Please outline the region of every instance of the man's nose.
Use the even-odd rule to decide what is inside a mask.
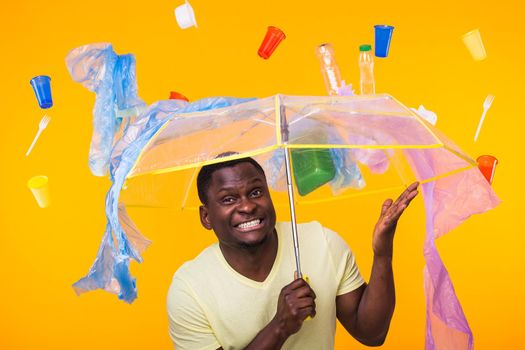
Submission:
[[[256,202],[255,204],[250,198],[242,198],[240,204],[239,202],[238,210],[241,212],[251,213],[255,210],[256,206]]]

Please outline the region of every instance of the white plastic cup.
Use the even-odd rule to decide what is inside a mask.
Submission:
[[[46,208],[50,206],[50,197],[49,193],[48,180],[47,176],[39,175],[40,176],[35,176],[30,179],[27,183],[28,188],[30,189],[38,204],[42,208]]]
[[[471,31],[463,35],[462,38],[464,43],[471,54],[474,60],[479,61],[484,60],[487,56],[482,40],[481,35],[478,28]]]
[[[413,111],[424,119],[431,124],[435,126],[437,122],[437,114],[429,110],[426,110],[424,106],[420,105],[418,109],[412,108],[410,109],[413,110]]]
[[[194,11],[192,7],[187,0],[186,0],[185,4],[178,6],[175,10],[175,16],[178,24],[181,29],[185,29],[193,26],[198,27],[196,21]]]

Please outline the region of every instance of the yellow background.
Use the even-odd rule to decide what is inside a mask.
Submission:
[[[172,11],[182,1],[6,1],[2,6],[0,25],[2,40],[0,95],[2,99],[0,235],[0,349],[171,349],[165,312],[165,297],[173,271],[215,239],[212,234],[200,228],[195,213],[152,209],[132,209],[129,213],[153,244],[144,254],[144,264],[131,266],[139,287],[139,297],[132,306],[117,300],[115,295],[99,291],[76,297],[70,285],[86,274],[94,259],[105,227],[104,200],[110,180],[91,176],[87,164],[95,95],[71,80],[63,61],[69,50],[88,43],[111,42],[118,54],[135,53],[140,96],[148,103],[167,98],[170,90],[177,90],[193,100],[209,96],[265,97],[277,93],[315,95],[326,94],[313,47],[324,42],[332,42],[344,78],[355,85],[360,81],[357,63],[358,45],[373,42],[373,24],[387,23],[395,26],[389,59],[376,59],[375,73],[378,92],[388,92],[411,108],[422,104],[439,115],[437,126],[473,157],[489,153],[500,159],[493,186],[504,203],[491,212],[473,217],[437,243],[475,337],[476,349],[524,349],[523,321],[525,292],[523,252],[523,214],[524,132],[523,99],[525,36],[522,0],[478,1],[244,1],[192,1],[200,28],[179,29]],[[419,197],[399,223],[394,260],[398,303],[385,349],[424,349],[424,298],[422,282],[423,205]],[[302,222],[316,218],[341,233],[355,251],[362,273],[368,278],[371,259],[371,233],[383,197],[375,197],[306,209],[297,214]],[[40,74],[50,74],[55,105],[48,113],[53,117],[29,158],[24,156],[42,115],[28,80]],[[28,178],[40,174],[49,176],[53,205],[47,209],[39,209],[26,185]],[[268,61],[258,58],[256,51],[268,25],[278,26],[288,35]],[[479,27],[489,57],[483,62],[474,62],[460,39],[462,34]],[[472,142],[486,94],[496,95],[477,143]],[[364,348],[338,328],[336,349],[359,349]]]

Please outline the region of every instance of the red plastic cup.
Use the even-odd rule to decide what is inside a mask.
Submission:
[[[267,60],[272,54],[281,41],[287,38],[283,31],[278,28],[273,26],[269,26],[263,42],[262,42],[258,51],[259,56]]]
[[[490,184],[492,184],[495,171],[498,160],[494,157],[490,155],[483,155],[479,157],[478,156],[477,161],[479,170],[480,170],[486,179],[489,183]]]
[[[172,91],[171,90],[169,99],[183,100],[187,102],[189,102],[189,99],[180,93],[179,93],[175,91]]]

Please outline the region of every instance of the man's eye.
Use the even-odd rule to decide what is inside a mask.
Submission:
[[[230,204],[234,202],[236,200],[232,197],[225,197],[222,199],[222,203],[226,204]]]
[[[251,192],[251,194],[252,197],[260,197],[262,194],[263,193],[262,190],[258,189],[257,189]]]

